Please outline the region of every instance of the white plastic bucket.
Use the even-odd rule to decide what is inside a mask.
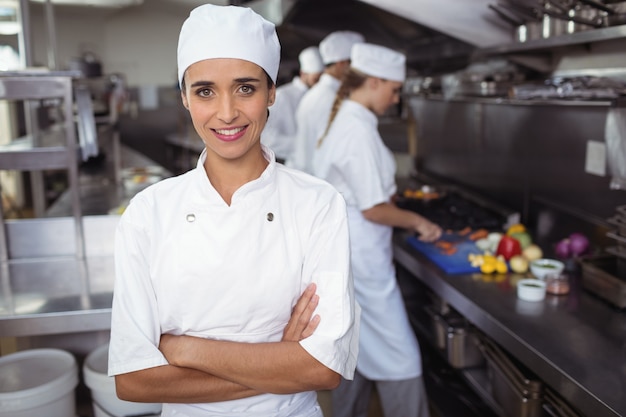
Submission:
[[[115,378],[107,376],[108,360],[108,344],[97,348],[88,355],[83,365],[83,373],[85,385],[90,389],[91,393],[93,410],[95,417],[118,417],[160,415],[162,405],[150,403],[138,403],[121,400],[117,397],[115,387]]]
[[[76,413],[75,389],[78,383],[78,371],[75,358],[71,353],[58,349],[30,349],[0,357],[0,417],[74,417]]]

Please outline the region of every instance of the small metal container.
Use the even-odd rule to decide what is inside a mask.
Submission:
[[[446,349],[448,362],[452,367],[462,369],[467,368],[478,367],[484,365],[485,359],[480,348],[480,341],[476,332],[472,327],[466,325],[457,327],[452,326],[448,327],[447,334],[447,342]]]

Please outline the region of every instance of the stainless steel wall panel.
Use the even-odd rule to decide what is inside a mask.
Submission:
[[[416,165],[421,172],[470,188],[522,213],[522,221],[528,221],[536,216],[533,208],[540,200],[543,205],[567,209],[571,215],[597,223],[613,215],[616,206],[623,204],[626,198],[623,191],[614,191],[609,188],[610,177],[593,175],[585,172],[587,141],[604,142],[604,125],[609,106],[591,102],[530,104],[493,100],[458,101],[412,97],[409,104],[418,124],[418,139]]]

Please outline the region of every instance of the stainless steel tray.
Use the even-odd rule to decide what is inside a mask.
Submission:
[[[483,350],[487,363],[488,372],[491,380],[492,394],[496,402],[501,406],[507,417],[543,417],[543,410],[542,406],[543,402],[543,385],[541,381],[529,379],[523,375],[519,369],[495,346],[488,342],[482,345]]]
[[[598,255],[598,256],[583,258],[580,262],[582,269],[581,275],[583,288],[608,301],[612,304],[620,308],[626,308],[626,260],[616,256],[608,255]]]

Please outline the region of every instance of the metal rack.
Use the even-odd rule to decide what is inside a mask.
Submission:
[[[72,194],[72,210],[75,232],[75,255],[77,259],[84,259],[85,255],[84,233],[82,221],[78,174],[79,152],[80,148],[77,142],[75,131],[73,81],[74,72],[31,72],[25,71],[0,74],[0,100],[11,100],[29,102],[45,100],[61,100],[59,107],[62,113],[62,123],[41,131],[35,126],[31,129],[31,133],[13,141],[8,145],[0,146],[0,170],[37,171],[63,169],[67,171],[69,187]],[[5,216],[0,206],[0,221],[3,225],[0,239],[0,260],[3,264],[9,261],[10,248],[5,227]],[[85,132],[85,124],[79,121],[80,131]],[[92,137],[87,141],[93,143],[96,139]]]

